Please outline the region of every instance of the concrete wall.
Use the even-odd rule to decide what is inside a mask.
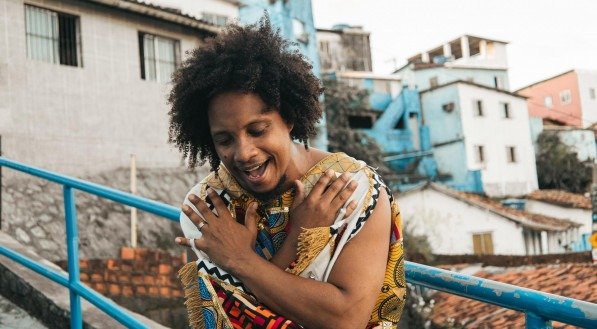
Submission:
[[[460,102],[462,126],[467,154],[467,169],[472,170],[481,170],[484,190],[490,196],[495,197],[526,194],[538,189],[534,149],[531,139],[529,119],[525,100],[508,94],[465,84],[459,84],[450,88],[458,88]],[[476,145],[484,145],[485,160],[483,164],[476,163]],[[483,100],[483,116],[477,116],[473,107],[476,100]],[[516,162],[508,162],[507,146],[515,147]],[[502,103],[509,103],[510,118],[504,118]]]
[[[525,248],[521,228],[514,223],[500,216],[494,214],[484,209],[469,205],[446,195],[430,189],[407,193],[397,196],[405,226],[412,229],[413,233],[427,236],[431,245],[433,253],[450,255],[463,254],[474,254],[472,234],[491,232],[495,254],[525,255]]]
[[[597,122],[597,71],[581,70],[576,70],[578,80],[578,84],[582,113],[582,117],[583,127],[587,127]],[[594,90],[593,95],[591,95],[590,89]]]
[[[140,31],[180,40],[181,54],[201,44],[201,34],[197,31],[85,2],[75,1],[32,0],[26,3],[79,16],[83,67],[72,67],[27,59],[24,13],[24,2],[19,0],[0,0],[0,58],[0,132],[4,156],[20,161],[71,175],[82,175],[127,166],[132,153],[136,154],[138,165],[144,167],[174,167],[180,165],[180,154],[168,144],[168,107],[166,100],[169,90],[168,84],[141,79],[138,35]]]

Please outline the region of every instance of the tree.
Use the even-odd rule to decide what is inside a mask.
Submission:
[[[348,116],[370,110],[368,103],[368,91],[349,86],[343,83],[333,80],[324,80],[325,96],[324,104],[327,118],[327,126],[329,145],[329,151],[334,152],[343,152],[353,157],[364,161],[378,171],[388,183],[395,181],[396,174],[387,165],[383,159],[383,151],[374,139],[363,132],[350,128]]]
[[[581,162],[578,158],[577,153],[571,149],[568,145],[562,143],[557,134],[543,132],[539,135],[537,143],[538,147],[536,158],[537,172],[540,189],[559,189],[568,191],[574,193],[583,193],[587,191],[592,179],[592,161]]]

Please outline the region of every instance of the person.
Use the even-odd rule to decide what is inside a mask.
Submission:
[[[322,116],[319,98],[323,90],[306,59],[272,27],[267,16],[255,24],[247,26],[231,25],[225,31],[190,53],[188,58],[174,74],[170,102],[170,141],[179,148],[190,167],[209,162],[212,172],[189,191],[183,203],[180,221],[185,237],[176,237],[176,243],[193,249],[198,259],[185,265],[179,272],[184,288],[190,324],[194,328],[351,328],[396,327],[405,299],[405,288],[400,215],[391,193],[377,173],[363,162],[342,153],[330,153],[308,146],[308,140],[315,135],[317,122]]]

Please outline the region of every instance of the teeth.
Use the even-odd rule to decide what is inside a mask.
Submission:
[[[262,163],[253,167],[247,168],[243,170],[247,172],[248,172],[256,170],[260,168],[260,167],[266,162]]]

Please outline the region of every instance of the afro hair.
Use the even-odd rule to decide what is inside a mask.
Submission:
[[[187,53],[188,57],[173,75],[173,87],[169,96],[170,112],[169,142],[175,144],[182,153],[183,159],[187,159],[190,169],[209,161],[212,170],[216,170],[220,163],[211,137],[208,116],[210,101],[218,94],[231,91],[257,94],[269,108],[278,111],[284,120],[294,125],[290,137],[303,143],[307,147],[308,139],[316,135],[316,124],[322,115],[319,98],[323,90],[320,82],[312,72],[312,67],[307,60],[292,43],[282,38],[278,29],[272,28],[269,16],[264,16],[258,23],[246,26],[234,24],[228,26],[224,32],[209,40],[202,46]]]

